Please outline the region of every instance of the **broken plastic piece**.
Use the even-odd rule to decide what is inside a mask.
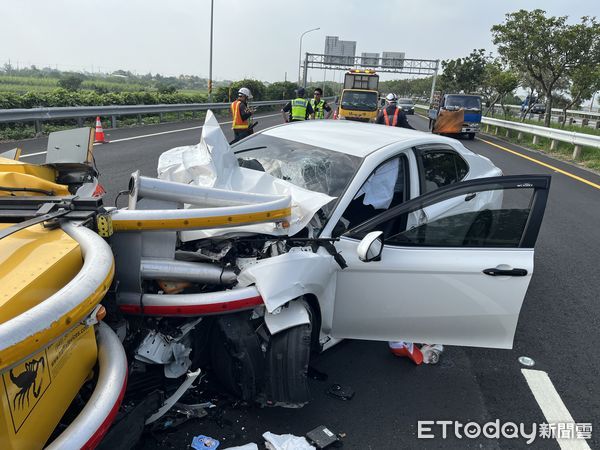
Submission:
[[[314,445],[318,449],[322,449],[326,448],[335,443],[339,441],[338,435],[325,426],[319,426],[314,429],[310,431],[305,435],[309,443]]]
[[[268,431],[263,434],[263,438],[265,439],[265,445],[268,450],[315,450],[314,446],[310,445],[304,437],[300,437],[289,434],[277,435]]]
[[[388,344],[391,351],[395,356],[403,357],[407,357],[412,360],[415,364],[419,365],[423,363],[423,355],[419,347],[410,342],[398,341],[390,341]]]
[[[346,401],[352,399],[355,393],[353,389],[348,386],[344,386],[337,384],[333,384],[326,393],[335,398]]]
[[[213,450],[218,448],[220,444],[218,440],[204,435],[200,435],[194,437],[192,441],[191,447],[197,450]]]
[[[253,443],[249,443],[241,446],[229,447],[226,449],[223,450],[258,450],[258,448],[257,444]]]
[[[166,399],[162,407],[154,414],[147,419],[145,423],[146,425],[150,424],[154,422],[164,415],[168,411],[169,411],[184,393],[188,390],[199,375],[200,375],[201,369],[196,370],[198,371],[192,372],[188,372],[186,379],[175,392],[172,396]]]
[[[200,418],[204,417],[208,414],[202,404],[184,404],[179,402],[175,404],[175,411],[178,413],[183,414],[187,416],[187,418]]]

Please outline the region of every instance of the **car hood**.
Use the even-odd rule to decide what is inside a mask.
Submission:
[[[290,195],[292,199],[292,215],[288,229],[277,228],[271,223],[267,223],[237,227],[230,227],[223,229],[182,231],[179,236],[184,242],[213,236],[238,232],[293,236],[305,227],[319,209],[335,198],[327,195],[299,187],[289,182],[274,177],[267,173],[239,167],[237,159],[212,112],[208,111],[203,128],[200,142],[196,145],[179,147],[167,151],[160,155],[157,170],[159,179],[206,187],[210,187],[248,193],[284,195]]]

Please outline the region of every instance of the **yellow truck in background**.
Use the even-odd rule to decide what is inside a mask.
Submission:
[[[367,69],[367,70],[354,69],[347,72],[345,76],[343,89],[339,99],[337,119],[352,120],[364,122],[374,122],[378,113],[378,102],[379,94],[378,90],[379,78],[375,71]]]

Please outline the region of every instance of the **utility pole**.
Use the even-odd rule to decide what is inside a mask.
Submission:
[[[210,31],[210,40],[209,63],[209,68],[208,91],[208,102],[210,103],[212,100],[212,64],[213,42],[213,16],[214,0],[211,0],[211,8]]]

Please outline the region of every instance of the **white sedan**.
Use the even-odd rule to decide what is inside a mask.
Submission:
[[[520,310],[533,270],[533,250],[544,212],[551,177],[538,175],[504,176],[488,159],[470,152],[459,141],[417,131],[346,121],[310,121],[277,126],[254,134],[230,147],[214,117],[205,123],[201,144],[167,151],[159,162],[159,181],[133,177],[129,210],[113,213],[113,226],[142,223],[140,217],[153,218],[160,223],[173,223],[172,217],[183,219],[181,227],[141,233],[141,240],[132,238],[132,229],[112,238],[120,287],[116,298],[122,313],[188,321],[188,327],[205,328],[210,363],[222,385],[247,400],[255,400],[266,405],[301,406],[310,399],[306,375],[311,352],[324,350],[344,338],[390,341],[434,342],[439,344],[502,348],[511,348]],[[224,228],[189,229],[200,223],[222,224]],[[164,279],[185,282],[180,289],[163,284]],[[153,210],[165,200],[175,202],[165,210]],[[290,222],[280,220],[282,211],[291,211]],[[197,316],[216,315],[214,320],[198,322]],[[267,219],[248,226],[249,217]],[[118,219],[135,214],[136,220]],[[182,212],[182,202],[192,206]]]

